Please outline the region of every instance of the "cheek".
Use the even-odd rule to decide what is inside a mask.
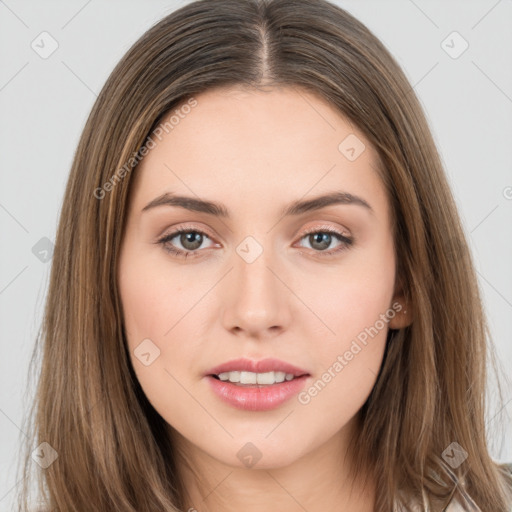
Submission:
[[[310,412],[311,418],[321,417],[323,421],[339,428],[348,423],[365,402],[374,387],[384,354],[389,328],[389,321],[394,315],[394,309],[389,307],[392,296],[392,287],[386,287],[386,279],[376,286],[376,281],[369,282],[367,287],[361,287],[359,281],[353,276],[354,281],[345,281],[343,291],[335,293],[329,299],[329,307],[323,306],[324,319],[335,334],[318,338],[315,348],[315,372],[309,384],[298,397],[298,402]]]
[[[171,271],[164,258],[154,260],[135,251],[121,259],[119,278],[119,286],[125,324],[129,337],[130,344],[135,344],[145,338],[154,339],[156,343],[168,343],[181,320],[199,300],[201,289],[195,289],[189,275],[178,270]]]
[[[191,383],[190,372],[197,353],[197,344],[193,341],[201,338],[193,333],[197,322],[191,321],[201,290],[195,290],[180,272],[173,272],[172,278],[161,266],[152,264],[143,258],[138,259],[136,253],[132,253],[120,267],[119,287],[130,358],[137,379],[149,401],[158,412],[163,415],[168,423],[176,424],[185,429],[191,422],[201,426],[204,422],[200,410],[190,407],[192,395],[198,392]]]
[[[318,339],[315,345],[316,372],[314,381],[298,400],[304,405],[311,405],[327,411],[332,409],[335,414],[347,414],[347,419],[359,409],[373,388],[381,365],[389,329],[389,322],[396,314],[392,305],[395,275],[394,268],[395,262],[392,241],[385,239],[372,251],[355,253],[331,273],[318,273],[305,284],[302,293],[304,300],[323,322],[318,322]]]
[[[184,329],[188,325],[186,315],[197,300],[197,295],[191,287],[186,285],[181,273],[175,271],[171,277],[160,262],[153,260],[135,247],[121,254],[119,269],[119,289],[128,346],[133,367],[143,387],[151,385],[152,380],[163,378],[168,381],[170,376],[163,377],[166,368],[172,368],[170,361],[171,355],[179,350],[180,360],[185,360],[193,345]]]
[[[359,335],[376,326],[379,331],[387,331],[389,320],[393,313],[391,308],[394,291],[395,271],[395,258],[391,239],[383,239],[370,250],[356,251],[348,255],[341,263],[326,270],[303,274],[308,276],[301,281],[300,295],[318,319],[319,331],[323,331],[323,339],[322,346],[329,351],[329,347],[336,345],[341,348]],[[388,313],[387,320],[383,324],[382,317]]]

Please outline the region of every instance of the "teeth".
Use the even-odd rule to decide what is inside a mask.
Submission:
[[[263,373],[256,373],[244,371],[234,371],[230,372],[225,372],[218,375],[219,379],[223,381],[228,381],[233,383],[248,384],[254,384],[269,385],[286,381],[291,381],[294,377],[294,375],[279,371],[275,372],[274,371]]]

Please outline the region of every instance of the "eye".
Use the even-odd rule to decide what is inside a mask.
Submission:
[[[165,251],[178,257],[186,258],[190,256],[195,257],[199,255],[199,249],[205,240],[211,238],[203,231],[198,229],[184,228],[179,228],[158,240],[157,243],[162,245]],[[350,247],[353,243],[353,238],[349,237],[329,226],[322,226],[322,227],[308,230],[299,240],[307,239],[310,244],[313,251],[323,256],[333,256]],[[339,244],[337,248],[329,250],[325,250],[332,244],[333,240],[338,240]],[[182,248],[176,247],[176,243],[181,244]],[[178,241],[173,242],[174,238]]]
[[[201,230],[195,229],[180,228],[171,233],[166,235],[156,242],[162,245],[167,252],[177,256],[186,258],[191,255],[195,258],[197,251],[201,246],[205,238],[210,238],[207,234]],[[183,248],[184,249],[177,248],[171,242],[176,238]]]
[[[307,231],[301,238],[301,240],[305,239],[309,242],[312,249],[323,256],[333,256],[350,247],[354,241],[352,237],[347,236],[331,227],[327,226],[319,227]],[[333,238],[338,240],[339,244],[337,248],[326,251],[326,249],[333,243]]]

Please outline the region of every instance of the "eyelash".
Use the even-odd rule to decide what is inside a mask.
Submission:
[[[307,230],[300,238],[300,240],[311,234],[326,233],[333,235],[342,243],[337,249],[326,251],[313,251],[319,254],[318,255],[327,257],[334,256],[352,246],[354,239],[346,236],[331,227],[326,226],[324,227]],[[184,228],[180,228],[164,236],[155,243],[157,243],[163,246],[164,250],[169,253],[181,258],[186,258],[190,256],[195,257],[198,250],[190,251],[185,251],[177,249],[173,246],[167,244],[175,237],[183,233],[197,233],[205,236],[211,239],[207,233],[198,229]],[[299,254],[304,254],[301,250]]]

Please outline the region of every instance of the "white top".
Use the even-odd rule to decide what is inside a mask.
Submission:
[[[405,507],[402,505],[395,504],[392,512],[431,512],[430,507],[425,508],[419,503],[410,503]],[[463,508],[459,501],[454,498],[450,503],[447,508],[444,509],[444,512],[467,512],[467,509]]]
[[[456,495],[442,512],[466,512],[469,510],[482,512],[478,505],[474,502],[470,496],[465,490],[463,478],[459,483],[459,491],[461,494],[462,503]],[[396,502],[393,508],[393,512],[432,512],[432,511],[428,498],[424,492],[423,503],[407,500],[402,494],[402,498],[406,503],[404,504]],[[508,491],[508,498],[507,511],[512,512],[512,487]],[[504,468],[500,469],[506,474],[512,474],[512,464],[506,464]],[[446,468],[447,472],[452,478],[455,483],[457,479],[450,469]]]

